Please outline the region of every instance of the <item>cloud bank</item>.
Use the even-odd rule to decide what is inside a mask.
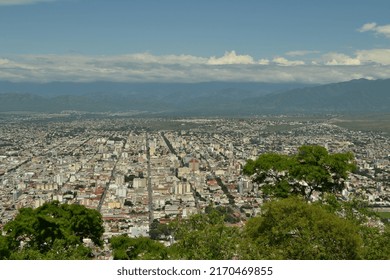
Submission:
[[[323,57],[324,60],[326,65],[334,65],[332,66],[341,65],[352,66],[361,65],[361,62],[359,58],[355,57],[356,58],[340,53],[330,53],[323,55]]]
[[[238,54],[234,51],[229,51],[219,57],[204,57],[189,55],[154,55],[150,53],[141,53],[106,56],[95,56],[71,54],[67,55],[20,55],[9,57],[0,57],[0,80],[45,82],[56,81],[96,81],[100,80],[111,81],[142,82],[190,82],[225,81],[284,82],[317,83],[326,83],[344,81],[361,78],[376,79],[390,78],[390,49],[374,49],[370,50],[359,50],[352,54],[334,53],[319,54],[315,59],[300,56],[301,60],[290,60],[281,56],[256,59],[249,55],[243,54]]]
[[[372,23],[368,23],[364,24],[361,28],[358,29],[359,32],[366,32],[371,31],[373,32],[377,35],[382,35],[388,38],[390,38],[390,25],[381,25],[383,26],[378,25],[374,22]]]
[[[251,56],[247,55],[237,55],[235,51],[230,51],[232,52],[225,52],[224,56],[220,57],[221,58],[212,57],[208,60],[208,64],[213,65],[223,65],[242,64],[254,64],[254,60]]]
[[[293,66],[304,65],[305,63],[305,62],[300,60],[296,60],[292,61],[293,60],[287,60],[286,58],[282,57],[277,57],[272,60],[272,61],[278,65],[283,66]]]
[[[312,54],[318,54],[319,52],[320,51],[306,50],[298,50],[294,51],[290,51],[285,54],[288,56],[294,57],[299,56],[304,56]]]

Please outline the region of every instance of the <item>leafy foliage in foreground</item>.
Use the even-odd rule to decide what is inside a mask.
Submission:
[[[168,254],[167,249],[164,245],[156,241],[146,237],[130,238],[125,235],[113,237],[110,240],[113,251],[113,256],[115,260],[162,260],[167,259]]]
[[[216,260],[231,259],[237,255],[237,245],[240,238],[240,234],[237,228],[226,225],[224,221],[224,215],[214,209],[207,214],[200,214],[192,215],[189,219],[175,221],[177,222],[172,223],[173,235],[176,241],[171,247],[171,256],[175,259],[191,259]]]
[[[111,242],[116,259],[192,259],[196,260],[251,259],[317,260],[360,259],[390,259],[390,230],[389,226],[382,228],[367,226],[367,222],[372,218],[355,212],[353,203],[333,202],[333,206],[326,201],[314,203],[308,203],[302,198],[293,196],[286,199],[276,200],[264,204],[261,215],[250,219],[242,228],[225,224],[223,215],[218,211],[194,215],[186,220],[178,220],[170,224],[171,232],[175,238],[175,244],[165,247],[157,241],[146,238],[132,238],[125,236],[112,238]],[[340,216],[341,212],[345,213],[344,217]],[[354,212],[353,216],[350,212]]]
[[[352,222],[326,210],[321,204],[309,204],[298,198],[293,197],[282,200],[271,202],[264,205],[263,210],[263,214],[250,220],[246,225],[244,235],[249,239],[246,256],[249,258],[273,259],[359,259],[363,242],[362,238],[359,234],[359,226]]]
[[[0,259],[89,259],[92,257],[90,248],[83,246],[83,238],[89,238],[93,241],[95,245],[102,245],[101,237],[104,231],[102,223],[102,217],[98,211],[86,208],[80,205],[59,204],[59,202],[53,201],[35,209],[29,208],[22,208],[14,220],[5,225],[4,230],[6,234],[0,238]]]

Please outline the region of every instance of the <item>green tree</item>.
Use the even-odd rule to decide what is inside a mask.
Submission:
[[[0,235],[0,260],[7,259],[8,259],[11,253],[10,249],[9,248],[9,243],[6,237]]]
[[[66,245],[64,240],[59,239],[54,242],[51,249],[45,252],[40,251],[32,248],[23,248],[22,250],[18,250],[11,253],[9,259],[18,260],[84,260],[91,259],[92,255],[91,249],[80,244],[72,246]]]
[[[243,258],[256,259],[299,259],[303,260],[312,259],[360,259],[363,241],[359,233],[359,226],[349,220],[342,218],[335,214],[330,212],[319,204],[310,204],[299,198],[295,197],[291,197],[278,201],[267,202],[262,209],[263,213],[261,216],[250,219],[247,223],[244,230],[244,238],[245,242],[241,243],[241,254]]]
[[[69,221],[71,231],[74,235],[79,237],[79,241],[81,242],[83,238],[89,238],[97,245],[102,245],[102,241],[101,237],[104,231],[103,225],[103,221],[101,215],[97,210],[89,209],[81,205],[69,204],[60,205],[64,210]]]
[[[329,154],[325,147],[314,145],[305,145],[298,148],[298,153],[290,156],[271,153],[262,154],[254,161],[249,159],[243,169],[243,173],[247,175],[252,176],[254,181],[262,185],[263,194],[268,197],[272,196],[281,198],[285,198],[293,194],[297,194],[309,198],[315,190],[323,194],[328,192],[335,193],[340,192],[343,187],[344,180],[347,179],[349,172],[355,171],[356,167],[353,161],[353,153],[341,153]]]
[[[217,211],[222,216],[225,223],[234,224],[240,222],[240,218],[235,215],[240,213],[235,212],[231,206],[225,206],[217,205],[219,206],[208,205],[207,207],[206,205],[205,212],[207,214],[214,212],[212,211]]]
[[[292,177],[296,180],[302,180],[308,183],[308,193],[307,195],[309,198],[313,191],[317,191],[321,193],[329,192],[334,193],[340,192],[344,186],[343,184],[344,180],[348,178],[348,173],[355,170],[356,166],[353,162],[354,157],[352,153],[341,153],[329,154],[325,148],[321,146],[313,146],[305,145],[298,148],[298,153],[295,157],[295,163],[289,171]]]
[[[390,226],[387,224],[383,230],[373,227],[369,227],[363,226],[361,232],[363,237],[364,243],[363,249],[362,258],[368,260],[390,260]]]
[[[150,238],[154,240],[167,239],[167,238],[171,233],[168,225],[166,224],[160,223],[160,221],[156,219],[154,219],[151,225],[149,233]]]
[[[147,237],[143,237],[131,238],[125,235],[118,236],[110,238],[110,243],[113,250],[113,256],[115,260],[163,260],[168,258],[168,254],[167,249],[164,245],[157,241],[151,239]]]
[[[239,238],[239,233],[238,228],[226,226],[224,222],[224,216],[219,212],[215,210],[210,212],[207,214],[195,214],[185,220],[179,220],[171,224],[172,229],[175,242],[170,248],[170,253],[173,259],[187,259],[216,260],[231,259],[235,257],[238,249],[237,246]]]
[[[86,208],[80,205],[73,205],[61,204],[57,201],[46,203],[37,209],[27,208],[21,208],[14,220],[6,224],[4,228],[7,246],[12,253],[8,257],[12,259],[83,259],[91,257],[91,250],[83,245],[83,238],[90,238],[97,246],[102,244],[101,237],[104,230],[102,223],[102,218],[99,212],[95,210]]]

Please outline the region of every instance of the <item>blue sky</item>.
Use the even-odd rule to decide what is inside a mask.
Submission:
[[[368,1],[270,0],[113,0],[0,0],[0,80],[23,81],[90,81],[94,80],[192,82],[215,80],[244,81],[325,83],[361,78],[390,78],[390,1],[372,0]]]

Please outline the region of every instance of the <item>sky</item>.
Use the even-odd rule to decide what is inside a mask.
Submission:
[[[322,83],[338,82],[361,78],[374,79],[390,78],[390,0],[327,0],[165,0],[0,0],[0,80],[18,82],[85,81],[177,82],[232,81]]]

